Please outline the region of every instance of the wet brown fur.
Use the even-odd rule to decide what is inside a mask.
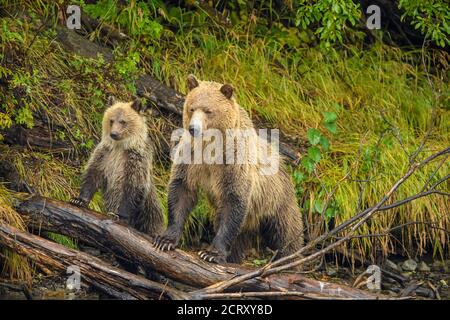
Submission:
[[[157,241],[158,246],[164,248],[176,246],[180,238],[186,218],[195,206],[199,189],[203,189],[207,194],[210,201],[215,207],[215,225],[216,235],[209,249],[202,253],[204,260],[220,262],[227,261],[239,262],[245,249],[249,247],[251,235],[261,235],[265,243],[273,249],[278,250],[278,257],[287,255],[300,249],[303,243],[303,221],[296,200],[293,185],[289,176],[283,168],[283,164],[280,157],[280,168],[276,174],[264,175],[260,173],[261,163],[252,164],[173,164],[169,186],[169,223],[167,231]],[[206,129],[214,128],[223,132],[227,129],[250,129],[253,133],[250,142],[260,147],[264,144],[257,135],[252,122],[245,110],[240,107],[230,93],[231,86],[212,82],[198,81],[194,78],[188,78],[190,90],[186,98],[183,116],[183,126],[187,131],[193,112],[200,110],[206,115],[202,117],[202,126]],[[183,136],[178,146],[183,145],[183,139],[190,139]]]
[[[153,152],[144,117],[140,112],[140,104],[136,101],[127,103],[114,101],[104,114],[103,119],[102,139],[95,149],[88,162],[82,177],[80,196],[73,202],[88,205],[94,194],[98,189],[102,190],[106,208],[110,213],[117,214],[121,220],[128,222],[132,227],[142,232],[149,234],[160,232],[163,228],[163,218],[152,177],[152,158]],[[117,140],[111,137],[112,131],[117,135]]]

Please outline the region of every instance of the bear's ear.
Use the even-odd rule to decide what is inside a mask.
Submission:
[[[115,97],[111,95],[111,96],[108,97],[107,102],[107,106],[109,107],[116,103],[117,101]]]
[[[144,108],[142,104],[140,99],[138,98],[134,98],[131,105],[132,109],[133,109],[137,112],[139,113],[143,111]]]
[[[187,78],[187,82],[189,91],[190,91],[199,86],[198,80],[196,79],[194,75],[190,74],[189,74]]]
[[[231,98],[233,94],[233,87],[229,84],[224,84],[220,89],[221,93],[228,99],[232,99]]]

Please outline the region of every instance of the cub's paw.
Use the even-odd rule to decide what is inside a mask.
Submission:
[[[87,208],[88,205],[87,202],[80,198],[76,197],[77,198],[72,198],[69,202],[69,203],[78,207]]]
[[[225,256],[218,251],[213,249],[209,249],[207,250],[203,250],[198,252],[199,257],[207,262],[220,264],[226,262],[226,260]]]
[[[162,236],[159,235],[155,237],[153,244],[156,248],[157,250],[166,251],[174,250],[177,246],[176,242],[172,239],[164,235]]]

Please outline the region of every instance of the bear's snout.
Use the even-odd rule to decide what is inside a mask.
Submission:
[[[189,132],[193,137],[197,137],[199,136],[201,132],[200,128],[196,127],[198,126],[190,125],[189,128]]]
[[[200,136],[200,135],[202,132],[202,114],[197,113],[196,112],[190,122],[188,129],[191,136],[196,137]]]
[[[118,133],[114,131],[115,132],[111,132],[110,135],[110,137],[114,140],[119,140],[120,137]]]

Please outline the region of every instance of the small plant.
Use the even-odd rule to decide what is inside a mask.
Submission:
[[[134,51],[130,53],[124,57],[120,58],[115,65],[116,70],[120,76],[122,76],[126,81],[127,89],[131,91],[134,94],[136,94],[136,88],[134,84],[134,80],[138,77],[139,71],[138,65],[140,61],[140,57],[139,53]]]
[[[253,265],[257,267],[260,267],[266,265],[268,261],[268,259],[254,259],[252,262]]]
[[[30,129],[33,128],[34,124],[34,120],[32,112],[29,110],[28,106],[27,106],[20,108],[17,112],[17,113],[15,117],[15,122],[18,124],[23,125]]]
[[[330,144],[328,138],[318,130],[313,128],[309,128],[307,132],[307,137],[308,141],[311,145],[307,150],[307,155],[302,158],[301,164],[308,174],[312,173],[316,165],[322,158],[323,153],[329,151]],[[324,112],[324,118],[322,122],[323,126],[331,133],[334,134],[337,132],[337,128],[336,123],[337,117],[336,113],[332,112]]]
[[[315,178],[313,174],[316,166],[330,149],[330,143],[328,137],[316,128],[310,128],[307,132],[307,138],[310,145],[307,149],[306,155],[301,159],[300,166],[293,173],[293,178],[296,188],[296,192],[298,197],[302,196],[304,192],[304,188],[303,186],[307,180],[314,181]],[[310,202],[306,200],[305,205],[306,209],[318,214],[323,214],[328,219],[332,218],[336,213],[336,206],[333,202],[328,203],[323,199],[327,198],[322,189],[318,194],[312,196],[312,208],[310,208]],[[337,114],[334,112],[324,112],[323,115],[322,125],[329,133],[333,135],[337,133]]]
[[[2,32],[0,32],[0,39],[2,43],[15,42],[21,43],[25,42],[23,37],[19,32],[13,31],[7,26],[11,25],[9,24],[7,19],[3,19],[2,24]]]

